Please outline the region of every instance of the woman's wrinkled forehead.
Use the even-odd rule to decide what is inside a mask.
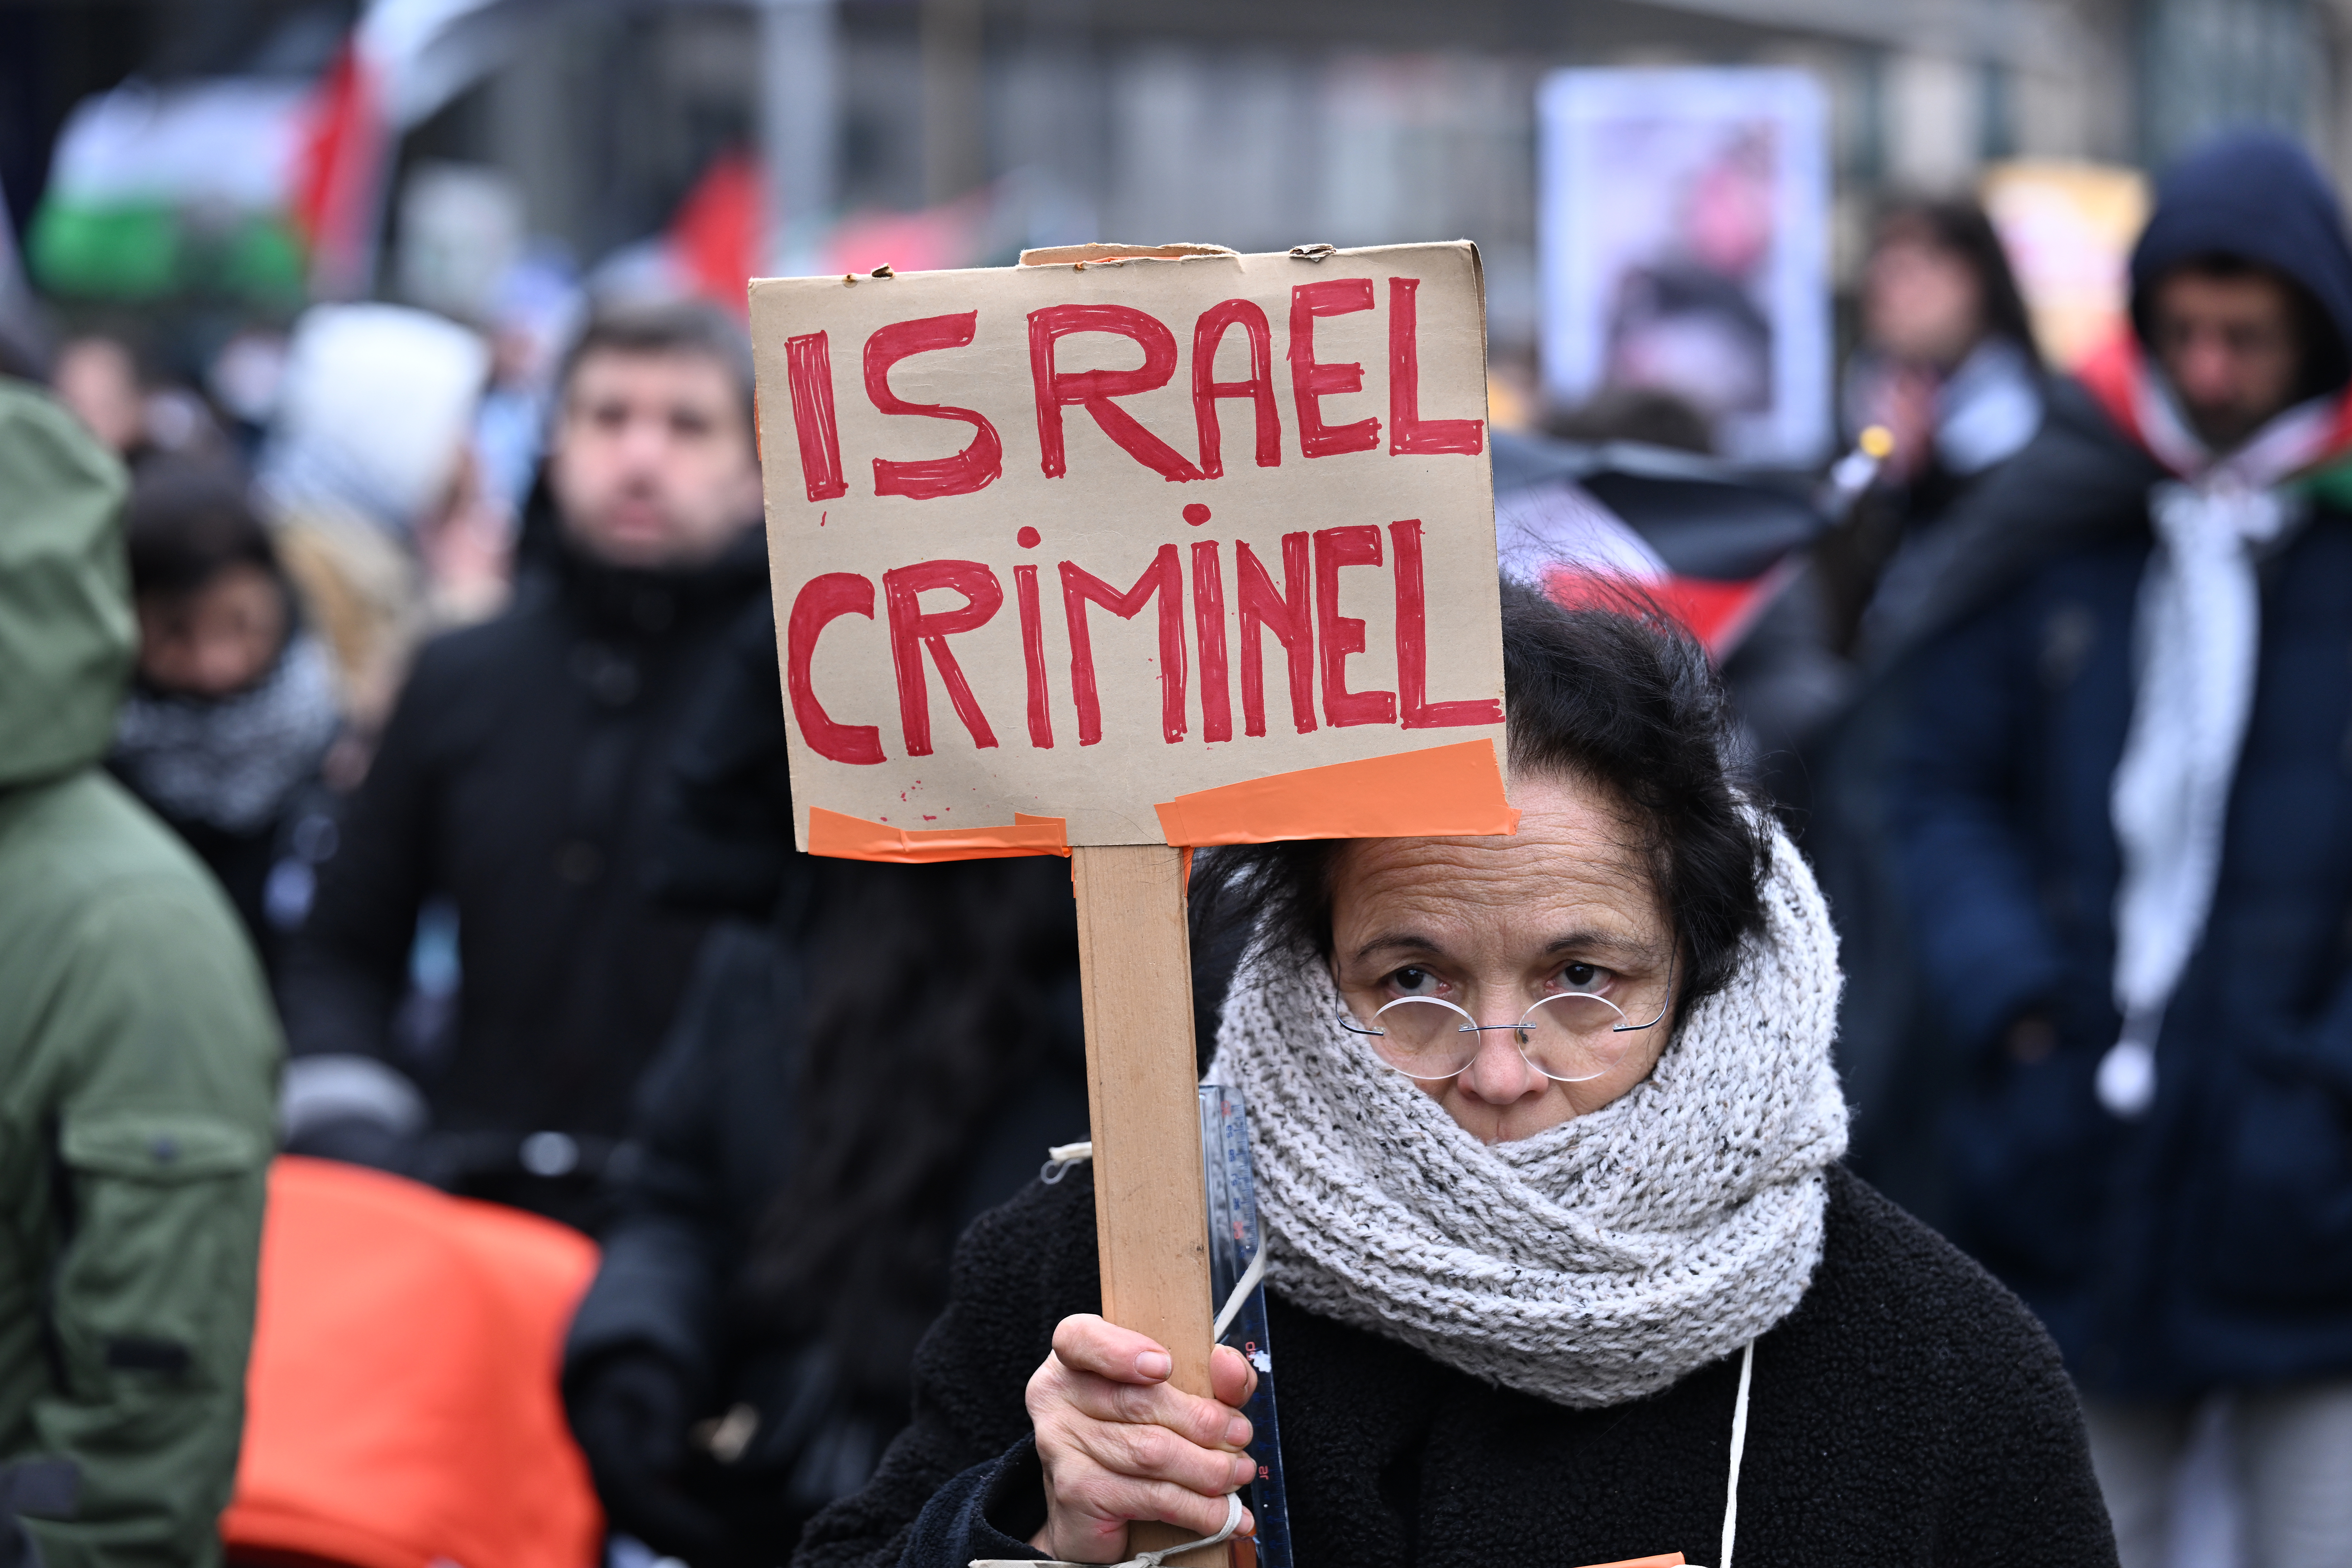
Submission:
[[[1334,916],[1341,924],[1388,923],[1400,920],[1489,922],[1524,920],[1549,927],[1579,913],[1647,931],[1664,926],[1660,896],[1638,825],[1607,794],[1591,785],[1552,777],[1514,778],[1510,795],[1522,813],[1518,833],[1506,837],[1364,839],[1342,850],[1333,868]],[[1334,932],[1343,948],[1349,933]]]

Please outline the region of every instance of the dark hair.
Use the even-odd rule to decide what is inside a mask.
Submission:
[[[2231,252],[2211,251],[2190,255],[2164,268],[2142,299],[2134,299],[2136,322],[2144,341],[2153,342],[2155,300],[2166,281],[2179,276],[2193,276],[2217,279],[2266,279],[2284,289],[2294,316],[2295,336],[2303,349],[2294,396],[2298,402],[2343,384],[2352,374],[2352,362],[2341,335],[2321,301],[2299,280],[2266,262]]]
[[[902,1410],[915,1344],[946,1300],[948,1267],[968,1193],[971,1162],[993,1121],[1066,1054],[1069,1079],[1083,1074],[1075,905],[1066,861],[1023,858],[903,867],[829,861],[813,869],[800,1014],[804,1041],[795,1119],[798,1132],[785,1184],[756,1229],[735,1304],[751,1332],[820,1339],[852,1387]]]
[[[1769,850],[1719,685],[1698,643],[1650,605],[1629,595],[1596,607],[1565,609],[1532,588],[1507,582],[1501,591],[1509,766],[1516,773],[1569,777],[1600,786],[1629,809],[1641,830],[1653,877],[1675,930],[1684,967],[1678,1000],[1682,1009],[1724,986],[1735,970],[1742,940],[1763,926],[1760,886]],[[1345,840],[1319,840],[1238,847],[1204,853],[1192,879],[1197,941],[1213,941],[1236,924],[1254,931],[1259,947],[1328,959],[1331,952],[1332,876]]]
[[[715,306],[695,300],[651,305],[611,306],[596,310],[567,349],[557,381],[559,404],[567,395],[580,365],[591,355],[601,353],[629,355],[691,355],[714,361],[725,370],[740,393],[747,430],[751,427],[756,379],[750,340],[742,323]]]
[[[234,565],[257,566],[284,585],[283,574],[268,531],[237,476],[209,464],[160,461],[142,468],[136,476],[124,512],[124,532],[133,595],[179,597],[200,590]]]
[[[1899,197],[1882,207],[1875,226],[1876,242],[1881,246],[1899,237],[1916,238],[1954,256],[1968,265],[1978,279],[1984,331],[1990,335],[2007,339],[2038,361],[2039,351],[2029,314],[2004,247],[1985,210],[1972,200],[1927,197]]]

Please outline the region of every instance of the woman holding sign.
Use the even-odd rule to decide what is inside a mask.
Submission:
[[[1246,921],[1255,938],[1224,1006],[1214,1075],[1245,1089],[1269,1259],[1269,1332],[1280,1362],[1291,1536],[1299,1568],[1595,1564],[1639,1558],[1760,1564],[2101,1564],[2116,1561],[2073,1394],[2047,1337],[2005,1289],[1840,1167],[1847,1120],[1830,1058],[1839,977],[1828,918],[1809,873],[1728,767],[1721,700],[1696,649],[1638,619],[1507,591],[1503,614],[1514,837],[1294,842],[1226,851],[1195,879],[1207,917]],[[1220,1348],[1213,1400],[1176,1391],[1164,1349],[1098,1318],[1092,1186],[1077,1173],[985,1217],[965,1239],[950,1310],[918,1356],[916,1416],[869,1488],[816,1520],[796,1562],[960,1568],[976,1559],[1124,1560],[1135,1520],[1214,1533],[1247,1478],[1249,1364]]]

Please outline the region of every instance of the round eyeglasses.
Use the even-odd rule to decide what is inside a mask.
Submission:
[[[1611,1000],[1587,993],[1564,993],[1538,999],[1515,1025],[1480,1025],[1465,1009],[1439,998],[1411,996],[1395,999],[1381,1007],[1367,1026],[1343,1013],[1339,1022],[1349,1032],[1364,1037],[1384,1064],[1418,1081],[1441,1081],[1460,1075],[1476,1057],[1484,1033],[1508,1031],[1528,1063],[1547,1078],[1562,1082],[1580,1082],[1601,1077],[1616,1066],[1632,1047],[1631,1035],[1654,1027],[1663,1021],[1672,998],[1673,965],[1667,971],[1665,998],[1647,1022],[1634,1022]]]

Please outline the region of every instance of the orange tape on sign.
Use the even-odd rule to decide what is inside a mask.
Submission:
[[[1069,857],[1065,819],[1016,813],[1013,826],[928,830],[908,830],[812,806],[810,810],[809,853],[828,857],[885,862],[922,863],[963,859],[1051,856]]]
[[[1515,833],[1520,814],[1508,805],[1492,741],[1481,740],[1274,774],[1186,795],[1155,806],[1168,844],[1198,847],[1309,838],[1491,836]]]
[[[1685,1562],[1684,1554],[1678,1552],[1601,1564],[1592,1566],[1594,1568],[1684,1568]]]

